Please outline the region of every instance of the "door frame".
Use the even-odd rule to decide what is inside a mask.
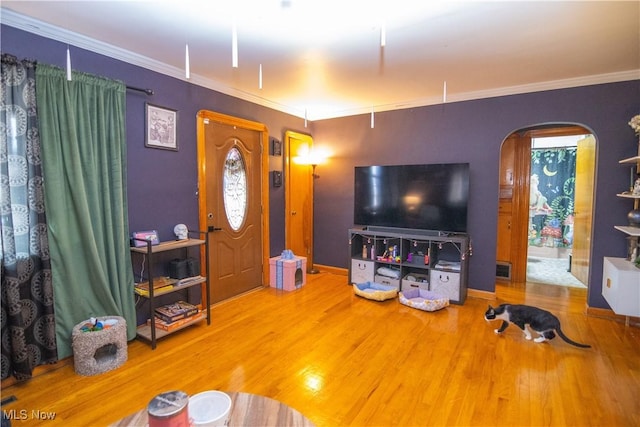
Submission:
[[[293,160],[297,153],[291,153],[291,141],[296,140],[308,145],[311,150],[313,147],[314,141],[312,135],[289,130],[285,132],[284,152],[285,166],[285,248],[292,248],[304,247],[307,260],[307,273],[313,274],[317,272],[314,267],[314,183],[315,175],[311,169],[312,165],[302,164],[297,164]],[[305,206],[305,211],[309,213],[304,217],[303,235],[299,236],[292,232],[291,219],[293,212],[293,204],[291,199],[294,195],[299,196],[302,189],[306,189],[308,202]],[[308,182],[302,183],[305,185],[296,185],[294,191],[294,184],[291,179],[293,174],[291,172],[291,168],[297,168],[304,169],[308,175]],[[302,239],[295,244],[292,241],[297,238]]]
[[[261,216],[262,236],[261,240],[262,248],[262,287],[269,286],[269,240],[270,236],[269,221],[269,152],[268,147],[269,133],[267,128],[264,124],[207,110],[200,110],[197,114],[197,145],[198,183],[199,225],[207,224],[206,209],[207,204],[206,195],[206,178],[205,129],[205,121],[210,120],[221,124],[259,132],[261,149]]]
[[[521,142],[517,140],[515,159],[516,165],[514,173],[513,204],[513,218],[514,230],[511,242],[512,253],[511,262],[512,267],[510,283],[526,283],[526,273],[528,249],[527,240],[529,213],[530,169],[531,157],[531,138],[538,137],[565,136],[586,133],[594,135],[592,131],[584,125],[565,123],[553,123],[545,125],[533,126],[519,129],[509,133],[504,140],[515,134],[519,136],[521,140],[529,140],[529,147],[523,147]],[[589,247],[589,260],[591,259],[592,247]],[[502,151],[503,143],[500,147],[500,157]],[[589,233],[593,234],[593,228]],[[584,285],[589,287],[588,283]],[[591,190],[595,192],[595,188]]]

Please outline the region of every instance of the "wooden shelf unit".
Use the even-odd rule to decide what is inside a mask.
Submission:
[[[148,295],[136,294],[142,298],[146,298],[149,302],[149,324],[138,325],[137,336],[149,342],[153,350],[156,348],[157,340],[206,319],[208,326],[211,322],[210,307],[210,285],[208,261],[209,257],[208,233],[201,231],[190,231],[189,235],[197,235],[205,238],[189,238],[184,240],[168,241],[153,245],[151,241],[140,239],[134,239],[145,242],[145,246],[130,248],[133,253],[139,253],[145,255],[145,268],[149,275],[148,280],[149,288]],[[184,284],[175,283],[170,289],[160,288],[155,291],[153,274],[155,262],[153,254],[181,249],[187,250],[195,247],[204,248],[204,254],[200,253],[200,259],[205,260],[201,264],[204,268],[204,276]],[[170,331],[164,330],[156,327],[155,307],[157,297],[188,289],[195,286],[200,286],[202,295],[199,314],[189,321]]]
[[[640,227],[619,225],[613,227],[628,236],[628,258],[604,257],[603,273],[602,294],[613,311],[617,314],[626,316],[626,324],[629,325],[629,316],[640,316],[640,269],[634,265],[635,258],[640,257]],[[631,172],[631,190],[616,194],[619,197],[633,200],[633,209],[640,210],[640,195],[632,193],[634,182],[633,177],[640,173],[640,143],[637,156],[624,159],[618,162],[624,165],[632,165]]]

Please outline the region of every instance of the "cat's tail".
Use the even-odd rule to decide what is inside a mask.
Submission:
[[[558,329],[556,329],[557,334],[566,342],[577,347],[584,348],[588,348],[592,347],[590,345],[578,343],[572,340],[565,335],[559,327]]]

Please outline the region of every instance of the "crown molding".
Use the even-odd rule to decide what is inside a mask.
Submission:
[[[627,81],[640,80],[640,69],[628,71],[586,76],[581,77],[513,86],[453,94],[448,94],[446,103],[451,103],[530,93],[594,85]],[[422,107],[443,104],[442,97],[429,97],[405,102],[374,106],[375,113],[389,111]],[[371,106],[337,111],[332,114],[310,116],[310,121],[367,114],[371,114]]]
[[[47,38],[77,47],[134,65],[225,94],[234,97],[269,108],[300,117],[304,117],[304,111],[298,108],[283,105],[225,85],[213,80],[191,73],[191,79],[185,79],[184,70],[153,59],[82,35],[2,8],[0,16],[0,23],[13,27]]]
[[[184,70],[112,45],[43,22],[2,8],[0,16],[0,23],[112,58],[225,94],[249,102],[301,118],[306,118],[310,121],[352,116],[371,113],[371,106],[349,109],[318,112],[307,112],[299,108],[285,105],[233,88],[211,79],[192,73],[190,79],[184,78]],[[497,88],[471,92],[449,94],[447,103],[459,102],[504,96],[601,84],[635,80],[640,79],[640,69],[611,73]],[[444,104],[441,97],[431,97],[384,105],[373,106],[374,112],[380,112]]]

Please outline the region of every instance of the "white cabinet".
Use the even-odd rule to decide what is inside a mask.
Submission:
[[[397,279],[386,276],[380,275],[375,275],[374,280],[377,283],[383,284],[388,286],[392,286],[396,288],[399,292],[401,290],[400,285],[400,279]]]
[[[460,300],[460,274],[441,270],[430,270],[430,290],[431,290],[445,296],[454,301]]]
[[[374,273],[375,263],[372,261],[367,261],[356,259],[352,259],[351,266],[351,283],[363,283],[375,281],[374,280],[375,271]]]
[[[640,269],[636,268],[632,263],[623,258],[604,257],[603,273],[602,294],[614,312],[620,315],[640,317]]]
[[[425,290],[429,290],[429,278],[428,274],[411,273],[404,276],[402,280],[402,289],[407,290],[407,289],[416,288]]]

